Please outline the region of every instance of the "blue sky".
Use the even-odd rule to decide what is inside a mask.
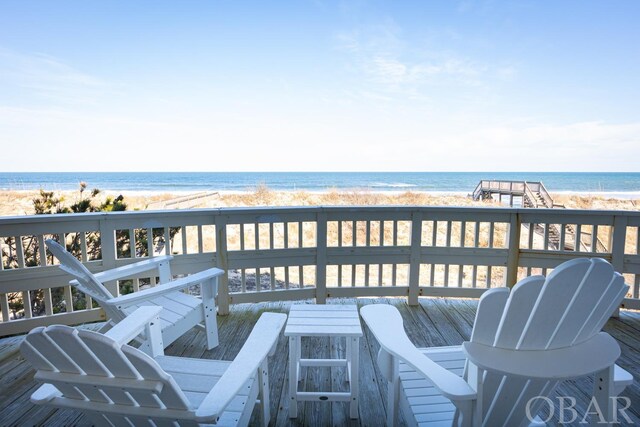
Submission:
[[[640,171],[640,2],[636,1],[309,1],[128,1],[0,0],[0,144],[5,171],[141,170],[145,171]]]

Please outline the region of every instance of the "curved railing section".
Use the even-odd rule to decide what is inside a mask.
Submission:
[[[241,208],[44,215],[0,218],[0,336],[24,332],[38,325],[57,323],[73,324],[103,319],[104,313],[88,298],[68,286],[69,277],[59,269],[44,245],[45,238],[61,240],[93,271],[119,266],[161,254],[174,254],[173,274],[189,274],[215,265],[225,270],[218,296],[219,312],[226,315],[231,304],[278,300],[312,299],[321,304],[331,297],[402,296],[415,305],[421,296],[478,297],[490,287],[512,285],[527,274],[545,274],[563,261],[576,257],[602,257],[613,263],[617,271],[624,273],[631,290],[624,302],[626,307],[640,308],[640,212],[496,208],[412,207],[348,207]],[[154,278],[137,277],[132,281],[106,284],[113,294],[119,294],[154,285]],[[584,236],[575,244],[575,235]]]

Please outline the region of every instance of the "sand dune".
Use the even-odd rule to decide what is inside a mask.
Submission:
[[[470,197],[459,195],[445,195],[415,192],[379,193],[367,191],[340,192],[334,191],[315,193],[302,191],[292,192],[277,192],[264,187],[258,187],[253,191],[241,193],[220,193],[196,199],[189,203],[169,204],[172,208],[206,208],[260,206],[370,205],[416,205],[439,206],[501,206],[496,202],[473,201]],[[604,198],[595,196],[577,195],[553,195],[554,201],[572,209],[623,210],[637,210],[640,206],[640,200]],[[38,197],[38,191],[0,191],[0,216],[34,215],[33,199]],[[184,199],[185,194],[159,193],[126,193],[122,193],[129,210],[157,209],[163,207],[165,202]],[[66,205],[72,204],[80,198],[79,191],[56,192],[56,197],[60,197]],[[115,197],[121,193],[106,191],[96,197],[97,201],[102,201],[106,196]]]

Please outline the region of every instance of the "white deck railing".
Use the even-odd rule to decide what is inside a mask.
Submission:
[[[28,331],[34,326],[55,323],[76,323],[102,319],[104,313],[86,300],[88,309],[74,309],[79,297],[67,284],[69,277],[55,266],[43,243],[49,237],[76,242],[80,257],[91,270],[97,271],[134,262],[140,253],[163,253],[175,255],[173,274],[186,274],[216,265],[227,271],[219,291],[219,310],[224,315],[233,303],[314,298],[320,304],[329,297],[380,296],[406,296],[410,304],[416,304],[419,296],[479,297],[489,287],[512,285],[524,275],[546,273],[563,261],[581,256],[606,258],[623,274],[632,291],[624,301],[625,308],[640,308],[640,212],[493,208],[412,207],[303,207],[299,208],[249,208],[44,215],[0,218],[0,309],[2,313],[0,336]],[[559,242],[550,245],[552,229],[560,230]],[[108,287],[117,295],[121,284],[111,283]],[[136,279],[132,285],[135,292],[141,283]],[[143,237],[148,241],[142,249]]]

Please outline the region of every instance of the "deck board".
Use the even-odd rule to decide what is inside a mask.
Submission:
[[[275,353],[269,360],[270,371],[271,425],[284,426],[321,425],[377,426],[384,423],[387,405],[386,385],[375,362],[379,346],[366,326],[360,344],[360,419],[350,421],[346,402],[311,402],[299,403],[297,419],[288,419],[288,339],[281,334]],[[359,306],[376,303],[393,304],[401,311],[409,337],[419,346],[456,345],[469,338],[477,304],[476,300],[421,298],[418,306],[409,307],[404,299],[384,298],[330,299],[331,303],[355,303]],[[0,425],[89,425],[88,419],[76,412],[34,406],[27,397],[39,386],[33,379],[33,371],[16,350],[21,341],[20,337],[0,339]],[[219,317],[220,347],[207,351],[204,332],[196,328],[177,340],[165,350],[167,354],[176,356],[233,360],[262,312],[269,311],[288,313],[291,302],[264,302],[266,303],[231,306],[231,315]],[[619,364],[634,375],[635,382],[621,394],[630,398],[632,403],[629,413],[634,423],[640,424],[640,312],[622,310],[619,318],[610,319],[605,328],[620,344],[622,352]],[[327,368],[303,368],[301,388],[308,391],[330,388],[335,391],[344,391],[347,387],[344,367]],[[344,357],[345,345],[341,340],[315,337],[303,341],[302,355]],[[584,378],[563,383],[557,392],[578,397],[577,409],[586,408],[591,391],[592,379]],[[557,409],[553,421],[558,422]],[[256,412],[251,423],[258,420]],[[86,327],[96,328],[95,324]]]

